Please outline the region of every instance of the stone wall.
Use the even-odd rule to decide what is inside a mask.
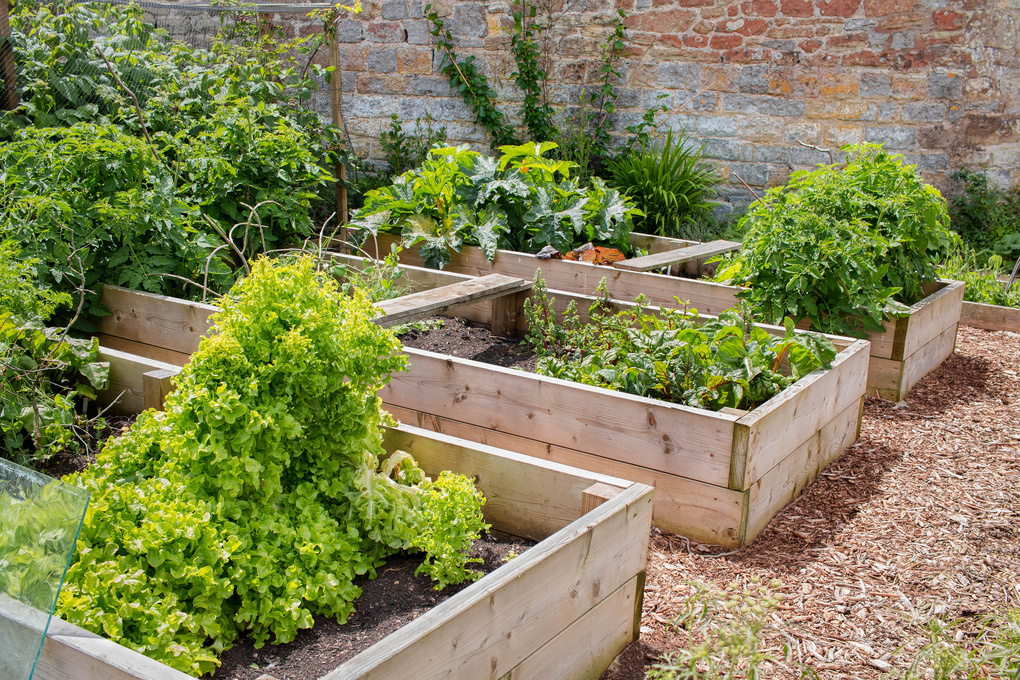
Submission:
[[[985,169],[997,184],[1007,185],[1020,180],[1020,0],[614,0],[539,0],[538,20],[550,27],[540,38],[549,74],[549,98],[559,111],[573,111],[583,91],[598,87],[600,56],[611,34],[617,7],[626,11],[626,46],[614,125],[617,132],[638,121],[646,108],[663,102],[670,111],[658,117],[669,127],[686,129],[721,166],[733,204],[743,204],[768,187],[784,183],[791,171],[830,161],[842,144],[866,141],[883,143],[916,164],[927,180],[949,190],[951,173],[962,167]],[[345,121],[361,155],[379,157],[378,136],[389,125],[391,113],[408,122],[427,112],[448,129],[450,140],[488,146],[483,132],[439,70],[443,57],[435,48],[421,0],[369,0],[361,13],[339,24]],[[438,0],[437,9],[454,35],[459,57],[475,54],[498,92],[503,110],[516,119],[520,96],[507,77],[515,68],[509,51],[513,6],[505,0]]]

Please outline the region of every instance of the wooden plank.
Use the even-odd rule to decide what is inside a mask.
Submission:
[[[1020,332],[1020,309],[965,301],[962,304],[960,324],[987,330],[998,331]]]
[[[185,366],[190,360],[190,354],[164,349],[156,346],[138,342],[107,334],[97,334],[101,346],[177,366]]]
[[[493,336],[502,337],[513,335],[516,331],[519,309],[522,305],[520,299],[523,293],[507,295],[492,299],[490,305],[490,331]]]
[[[634,272],[582,262],[550,259],[541,261],[535,255],[499,250],[493,263],[488,262],[479,248],[465,245],[459,253],[453,253],[444,270],[477,276],[482,276],[496,272],[532,281],[536,271],[540,269],[549,289],[590,295],[602,279],[606,279],[608,292],[614,299],[631,301],[643,293],[650,304],[673,307],[677,305],[676,298],[692,301],[692,305],[702,314],[716,315],[735,306],[738,287],[646,272]],[[419,266],[425,264],[414,248],[401,252],[400,261]],[[380,234],[380,244],[386,248],[393,236]]]
[[[487,521],[502,532],[538,541],[543,539],[582,516],[583,495],[585,490],[597,485],[618,491],[629,486],[631,482],[604,474],[587,472],[558,463],[533,458],[523,454],[430,431],[402,423],[398,428],[386,428],[384,436],[387,450],[403,450],[410,454],[429,475],[435,477],[445,469],[471,476],[487,500],[484,509]]]
[[[180,369],[176,366],[100,346],[99,351],[99,359],[110,363],[109,388],[98,392],[98,403],[105,405],[113,403],[111,412],[118,414],[135,414],[145,410],[145,395],[142,374],[152,371],[162,370],[175,371]]]
[[[859,437],[863,400],[861,396],[856,403],[849,406],[821,428],[819,432],[800,447],[783,458],[775,467],[764,474],[748,491],[748,514],[745,532],[741,539],[744,545],[752,541],[782,509],[798,496],[818,475],[828,464],[840,456]]]
[[[471,586],[324,676],[322,680],[414,678],[418,679],[502,677],[542,647],[553,633],[563,630],[643,570],[649,532],[652,488],[635,484],[617,496]]]
[[[631,232],[628,238],[628,240],[632,248],[645,251],[650,254],[660,252],[686,247],[699,244],[699,242],[656,235],[639,232]]]
[[[403,290],[405,286],[409,287],[409,294],[472,279],[468,276],[447,271],[426,268],[400,263],[400,269],[403,275],[396,283],[397,287]],[[326,254],[333,262],[344,265],[358,272],[363,272],[367,268],[366,259],[371,263],[379,264],[379,260],[373,260],[364,256],[349,255],[341,253],[330,252]]]
[[[869,364],[867,386],[867,395],[874,396],[894,401],[899,401],[900,387],[903,371],[903,362],[890,359],[883,359],[872,357]]]
[[[870,353],[872,357],[890,359],[893,357],[897,327],[901,325],[906,326],[908,320],[905,318],[892,318],[882,323],[884,330],[881,332],[867,332],[866,339],[872,343]]]
[[[723,240],[717,240],[687,247],[648,255],[643,257],[634,258],[614,263],[614,268],[644,272],[662,269],[662,268],[707,259],[714,256],[735,251],[741,248],[740,243]]]
[[[501,274],[492,274],[485,276],[376,303],[376,307],[383,311],[383,316],[374,320],[377,324],[386,327],[423,319],[471,302],[496,298],[531,289],[531,282],[506,276]]]
[[[903,399],[915,385],[929,373],[937,368],[954,352],[958,328],[957,323],[953,325],[931,340],[928,344],[916,351],[904,360],[898,400]]]
[[[622,651],[638,637],[640,623],[636,627],[632,617],[628,622],[626,614],[637,612],[640,619],[639,593],[644,584],[643,574],[636,576],[590,610],[499,680],[596,680]]]
[[[653,522],[656,526],[700,542],[731,547],[737,547],[741,531],[745,494],[628,463],[546,443],[453,420],[386,405],[387,410],[403,422],[411,423],[430,430],[515,451],[519,453],[576,467],[635,481],[655,487]]]
[[[50,621],[45,640],[33,676],[35,680],[164,680],[191,680],[191,676],[182,673],[104,638],[66,622],[55,615]],[[13,625],[15,634],[20,628],[36,639],[45,627],[46,614],[0,594],[0,620],[8,631]]]
[[[200,339],[208,334],[212,324],[209,317],[219,309],[211,305],[187,301],[175,298],[130,290],[115,286],[106,285],[103,290],[101,301],[113,314],[100,320],[99,329],[101,333],[156,346],[185,354],[191,354],[196,350]]]
[[[961,314],[965,284],[957,281],[943,281],[941,287],[933,293],[916,304],[912,308],[903,349],[902,359],[906,360],[932,341],[943,334],[947,329],[958,325]]]
[[[665,471],[723,487],[728,480],[734,416],[669,403],[412,348],[404,348],[411,361],[406,372],[397,373],[379,393],[386,403],[414,409],[426,404],[431,413],[499,431],[522,433],[548,443],[610,457],[624,458],[632,464]]]
[[[144,409],[150,409],[163,410],[166,396],[175,389],[173,378],[179,373],[179,369],[170,370],[162,369],[144,373],[142,377]]]
[[[735,489],[745,490],[787,455],[813,436],[829,421],[848,407],[857,404],[866,391],[869,342],[860,339],[850,347],[840,352],[830,369],[816,371],[798,381],[778,395],[741,418],[738,423],[750,428],[745,472],[742,479],[737,475],[731,476],[731,482],[743,482]]]
[[[607,501],[619,493],[620,488],[602,483],[596,483],[584,490],[582,494],[581,513],[584,514]]]

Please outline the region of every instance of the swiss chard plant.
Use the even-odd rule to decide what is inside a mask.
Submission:
[[[423,166],[398,177],[391,186],[367,193],[364,207],[351,223],[369,234],[384,229],[402,234],[405,247],[417,245],[428,266],[441,267],[449,261],[450,251],[458,251],[464,242],[477,243],[491,261],[499,247],[534,253],[548,245],[562,253],[590,241],[627,249],[632,217],[640,212],[596,177],[586,186],[574,175],[575,163],[547,158],[546,154],[557,147],[555,143],[545,142],[502,147],[499,159],[484,156],[465,147],[433,149]]]
[[[536,277],[533,296],[524,302],[529,328],[528,340],[538,353],[537,371],[541,374],[715,411],[725,407],[752,410],[813,370],[829,367],[837,352],[829,339],[819,334],[797,332],[787,319],[783,336],[774,336],[752,322],[747,308],[727,311],[713,319],[700,319],[696,310],[663,308],[659,316],[645,311],[640,304],[630,309],[616,312],[604,294],[590,306],[587,322],[582,320],[572,300],[562,320],[556,315],[541,276]]]
[[[165,412],[145,411],[127,433],[107,444],[92,467],[72,480],[93,493],[75,562],[70,568],[58,608],[66,619],[184,671],[197,674],[213,671],[220,655],[244,631],[260,646],[270,639],[286,643],[321,614],[345,623],[360,592],[353,582],[358,575],[373,575],[385,557],[399,550],[425,551],[427,566],[421,568],[443,584],[475,577],[463,552],[484,525],[479,512],[483,500],[467,480],[447,476],[430,483],[409,455],[399,452],[385,460],[378,389],[407,362],[392,334],[371,322],[378,312],[364,296],[340,294],[332,278],[319,276],[309,261],[274,265],[264,258],[222,303],[213,334],[204,339],[167,399]]]
[[[783,318],[808,319],[815,330],[863,337],[865,331],[880,331],[884,320],[924,297],[923,285],[938,279],[937,263],[950,242],[946,204],[936,188],[924,183],[913,168],[873,143],[846,148],[846,165],[823,166],[814,171],[794,173],[786,186],[770,190],[764,198],[751,206],[739,225],[747,231],[742,251],[726,265],[719,268],[716,280],[749,288],[741,294],[768,323],[779,323]]]

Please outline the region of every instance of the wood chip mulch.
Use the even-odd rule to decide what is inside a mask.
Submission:
[[[650,548],[641,637],[603,676],[604,680],[639,680],[659,655],[687,643],[669,623],[681,610],[696,582],[721,589],[740,588],[755,576],[766,582],[778,578],[782,600],[771,616],[764,637],[764,649],[786,660],[769,669],[767,677],[799,677],[805,665],[824,678],[884,678],[907,670],[923,640],[921,625],[935,617],[957,622],[959,640],[969,621],[976,627],[983,616],[1020,605],[1020,334],[960,328],[955,353],[899,403],[867,398],[860,440],[835,462],[748,547],[728,554],[654,529]]]

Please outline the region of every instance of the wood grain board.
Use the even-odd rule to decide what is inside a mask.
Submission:
[[[383,311],[383,315],[374,321],[381,326],[386,327],[412,322],[433,316],[469,303],[504,297],[528,290],[532,287],[532,282],[499,274],[491,274],[486,276],[471,279],[375,303],[376,307]]]
[[[960,323],[967,326],[996,331],[1020,332],[1020,308],[1014,308],[964,301],[962,307]]]

